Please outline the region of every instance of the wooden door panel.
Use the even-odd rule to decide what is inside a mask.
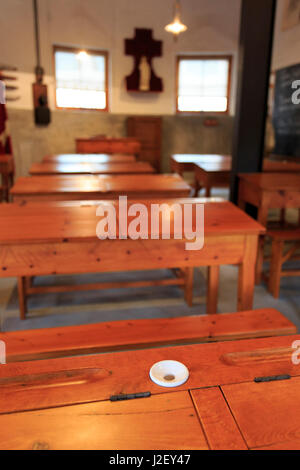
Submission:
[[[253,449],[267,448],[274,449],[300,449],[300,397],[299,393],[300,383],[300,377],[295,377],[288,380],[275,381],[259,383],[253,382],[241,384],[226,385],[222,387],[223,392],[235,419],[249,447]]]
[[[129,449],[166,449],[199,449],[204,450],[208,449],[207,443],[188,392],[177,392],[127,401],[113,402],[105,401],[44,410],[9,414],[0,416],[0,449],[47,449],[51,450],[70,449],[116,449],[120,450]]]

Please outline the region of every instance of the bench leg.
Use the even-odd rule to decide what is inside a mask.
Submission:
[[[27,311],[27,305],[26,286],[26,278],[24,277],[19,277],[18,280],[18,294],[19,302],[20,318],[21,320],[25,320]]]
[[[220,266],[209,266],[208,268],[207,291],[207,304],[206,313],[209,314],[216,314],[217,312],[218,299],[219,279]]]
[[[191,308],[193,305],[193,289],[194,271],[194,267],[190,267],[185,269],[185,278],[184,297],[186,302]]]
[[[278,298],[280,290],[280,283],[282,268],[283,249],[284,243],[283,241],[278,241],[272,240],[272,251],[271,256],[270,269],[268,287],[269,292],[273,295],[274,298]]]

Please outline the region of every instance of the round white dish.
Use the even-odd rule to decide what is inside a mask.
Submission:
[[[164,387],[177,387],[183,384],[188,380],[189,376],[189,372],[186,366],[178,361],[170,360],[166,360],[155,363],[151,368],[149,374],[152,381],[158,385]]]

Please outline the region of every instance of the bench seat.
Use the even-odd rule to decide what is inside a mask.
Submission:
[[[235,313],[180,317],[174,318],[131,320],[82,325],[0,333],[0,339],[6,343],[6,362],[16,362],[86,354],[138,349],[143,349],[168,345],[198,343],[277,336],[295,334],[297,330],[296,326],[275,309],[260,309]]]

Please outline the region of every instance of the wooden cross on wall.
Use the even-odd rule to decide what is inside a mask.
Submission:
[[[163,86],[162,79],[156,76],[153,69],[152,62],[153,57],[162,57],[162,41],[154,40],[152,36],[152,29],[147,29],[135,28],[135,37],[132,39],[125,39],[125,54],[133,56],[134,60],[134,68],[132,73],[126,77],[126,86],[128,91],[138,91],[161,92],[163,91]],[[147,67],[149,74],[149,85],[147,86],[141,87],[141,81],[145,82],[147,73]]]

